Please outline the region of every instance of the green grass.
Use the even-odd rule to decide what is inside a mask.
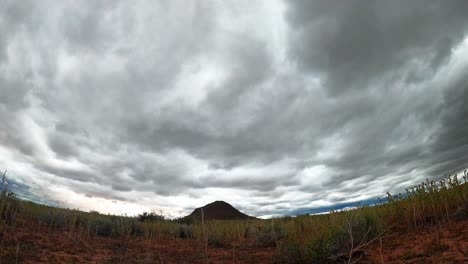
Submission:
[[[203,245],[206,241],[209,247],[222,247],[230,249],[242,247],[260,248],[265,247],[275,248],[277,253],[274,259],[278,263],[323,263],[348,261],[358,256],[366,245],[394,228],[413,230],[436,225],[443,226],[455,218],[467,218],[468,202],[468,190],[466,171],[461,181],[455,174],[438,182],[427,181],[407,190],[406,194],[391,195],[387,193],[387,200],[375,206],[359,206],[355,209],[321,215],[302,215],[295,217],[285,217],[266,220],[255,219],[226,221],[207,221],[204,225],[200,223],[185,223],[179,219],[168,219],[153,213],[145,213],[136,217],[119,216],[52,207],[18,199],[13,193],[7,192],[3,182],[0,197],[0,229],[2,233],[0,249],[3,251],[5,231],[11,232],[25,225],[35,223],[37,232],[60,232],[83,240],[101,237],[119,238],[126,241],[131,238],[142,238],[157,241],[188,239],[199,241]],[[30,245],[24,244],[17,247],[26,249]]]

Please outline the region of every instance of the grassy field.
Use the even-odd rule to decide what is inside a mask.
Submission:
[[[442,231],[458,223],[465,223],[468,218],[468,188],[466,170],[463,176],[452,175],[438,182],[426,181],[408,190],[405,194],[390,195],[374,206],[359,206],[355,209],[321,215],[303,215],[263,220],[258,219],[219,221],[188,222],[181,219],[167,219],[154,213],[145,213],[137,217],[130,217],[100,214],[96,212],[85,212],[36,204],[16,198],[14,193],[7,192],[3,180],[0,198],[0,228],[1,236],[0,253],[1,263],[275,263],[388,263],[382,255],[382,244],[396,234],[410,234],[430,229]],[[446,250],[449,246],[438,238],[429,242],[427,250],[418,252],[405,251],[400,258],[415,257],[420,254]],[[460,258],[462,264],[466,256],[466,237],[460,237],[462,245],[455,245],[460,254],[452,256],[454,264]],[[373,251],[377,262],[367,255]]]

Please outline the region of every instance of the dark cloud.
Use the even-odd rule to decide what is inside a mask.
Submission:
[[[432,74],[447,61],[454,46],[464,39],[468,22],[465,17],[468,7],[466,1],[453,1],[449,2],[435,1],[428,3],[424,1],[363,1],[355,2],[325,1],[289,1],[287,17],[292,29],[289,52],[301,69],[321,75],[326,80],[329,94],[333,96],[368,88],[375,85],[382,86],[386,80],[391,82],[402,75],[408,75],[407,81],[412,79],[416,81],[421,80]]]
[[[463,168],[467,157],[467,78],[467,4],[463,1],[362,1],[358,2],[318,1],[272,1],[268,6],[253,2],[220,3],[214,2],[190,3],[175,1],[129,3],[116,1],[60,4],[8,1],[0,11],[0,121],[0,166],[16,170],[15,177],[31,184],[23,190],[48,201],[75,199],[73,206],[96,210],[111,210],[122,212],[163,208],[180,214],[213,200],[227,200],[251,215],[270,215],[342,208],[360,200],[369,201],[389,191],[398,191],[427,177],[434,178]]]
[[[443,102],[440,107],[440,128],[437,132],[435,141],[431,148],[432,152],[439,154],[433,156],[433,162],[439,166],[432,166],[432,174],[440,176],[444,174],[455,173],[465,169],[468,156],[468,121],[468,79],[463,73],[459,76],[449,81],[448,89],[445,90],[443,96]],[[468,66],[464,64],[461,70],[464,71],[468,70]]]
[[[84,168],[83,169],[79,168],[68,168],[60,166],[60,164],[46,164],[40,163],[35,166],[39,169],[44,172],[55,175],[59,175],[62,177],[70,179],[75,181],[90,182],[95,182],[98,175],[95,174],[89,171]]]

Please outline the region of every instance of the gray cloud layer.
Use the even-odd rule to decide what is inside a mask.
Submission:
[[[99,199],[171,210],[177,214],[213,200],[226,200],[254,215],[268,215],[371,198],[389,191],[398,191],[427,177],[438,178],[444,173],[460,170],[466,166],[468,143],[467,109],[468,81],[467,2],[463,1],[355,1],[219,2],[152,1],[133,3],[114,1],[68,2],[0,1],[0,130],[0,165],[11,170],[19,186],[27,184],[29,193],[53,200],[70,200],[71,205],[94,209]],[[54,192],[45,191],[53,186]]]

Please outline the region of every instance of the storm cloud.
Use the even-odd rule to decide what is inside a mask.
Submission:
[[[117,213],[140,213],[144,210],[163,210],[173,215],[181,215],[208,202],[224,200],[252,215],[261,216],[304,212],[375,199],[388,191],[398,192],[427,178],[438,179],[445,173],[458,172],[466,167],[468,144],[468,25],[466,1],[230,1],[142,1],[135,3],[120,1],[4,1],[0,3],[0,168],[8,169],[18,192],[34,200],[63,203],[71,207]]]

